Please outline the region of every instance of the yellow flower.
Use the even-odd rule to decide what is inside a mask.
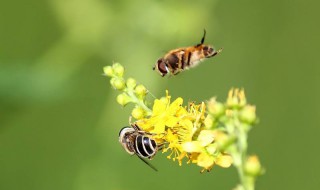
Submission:
[[[144,119],[137,121],[137,124],[144,130],[152,133],[159,134],[165,133],[166,129],[166,127],[171,128],[172,128],[177,125],[180,119],[180,116],[188,112],[182,106],[183,100],[181,97],[177,98],[174,102],[170,104],[170,100],[171,98],[168,94],[168,90],[165,98],[159,99],[155,99],[153,107],[152,114],[150,118]]]
[[[197,163],[198,166],[203,167],[203,168],[202,172],[206,170],[206,171],[210,171],[214,164],[218,165],[222,167],[229,167],[232,163],[232,157],[228,155],[222,153],[218,151],[217,146],[219,146],[215,142],[216,135],[216,131],[212,130],[202,130],[199,135],[196,141],[186,142],[182,145],[182,149],[190,154],[192,154],[193,155],[189,157],[189,161],[193,163]]]
[[[141,119],[135,122],[143,130],[154,134],[153,138],[160,144],[163,144],[163,152],[170,152],[167,158],[178,161],[179,165],[181,165],[184,158],[188,158],[188,163],[195,163],[199,166],[204,168],[204,170],[210,171],[215,164],[224,167],[228,167],[231,165],[232,161],[231,157],[221,153],[218,148],[218,142],[216,141],[221,135],[215,130],[210,129],[208,122],[210,123],[210,118],[206,112],[206,106],[203,101],[201,104],[189,103],[188,108],[183,107],[183,99],[179,97],[171,103],[171,97],[169,96],[167,90],[166,97],[159,99],[155,99],[151,116],[146,118]]]
[[[198,105],[194,103],[190,103],[188,110],[183,105],[183,99],[179,97],[171,103],[171,97],[169,96],[167,90],[166,97],[160,99],[156,99],[153,106],[152,113],[150,117],[146,118],[136,121],[136,124],[142,128],[145,131],[155,134],[154,137],[157,142],[164,144],[163,152],[171,151],[168,157],[169,159],[178,160],[180,166],[183,158],[188,154],[182,148],[182,143],[192,141],[192,137],[198,130],[202,126],[204,126],[203,122],[205,118],[205,110],[206,108],[204,102]]]

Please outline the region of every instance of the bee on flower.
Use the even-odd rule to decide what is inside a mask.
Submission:
[[[215,136],[219,133],[215,133],[214,130],[204,130],[206,117],[206,107],[204,101],[200,104],[190,103],[188,108],[183,105],[183,99],[180,97],[175,100],[171,103],[171,97],[169,96],[167,91],[166,97],[162,99],[156,99],[154,103],[151,116],[147,118],[136,121],[136,124],[140,126],[142,129],[151,133],[157,134],[155,140],[160,143],[164,143],[164,147],[163,152],[169,152],[168,158],[178,162],[180,166],[184,157],[188,163],[194,163],[204,168],[202,171],[210,171],[214,164],[224,167],[229,167],[232,162],[231,156],[220,152],[215,141]]]

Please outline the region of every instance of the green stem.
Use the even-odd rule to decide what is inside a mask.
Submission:
[[[145,105],[145,104],[142,100],[138,98],[132,89],[128,89],[124,92],[126,92],[128,96],[132,99],[132,102],[136,104],[145,110],[148,116],[150,116],[152,114],[152,110]]]
[[[246,154],[247,152],[247,134],[244,129],[240,126],[236,126],[235,128],[236,128],[238,135],[237,152],[238,150],[237,158],[238,156],[238,162],[234,164],[237,168],[240,179],[240,182],[244,190],[254,190],[254,177],[246,174],[245,169],[245,165],[247,158]]]

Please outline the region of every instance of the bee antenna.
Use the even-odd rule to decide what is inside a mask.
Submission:
[[[206,34],[206,30],[204,28],[204,33],[202,39],[201,38],[201,43],[199,44],[203,44],[205,39]]]

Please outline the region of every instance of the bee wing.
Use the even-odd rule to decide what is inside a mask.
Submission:
[[[155,171],[159,171],[157,169],[144,158],[139,156],[139,155],[136,154],[139,159],[141,160],[151,168]]]

